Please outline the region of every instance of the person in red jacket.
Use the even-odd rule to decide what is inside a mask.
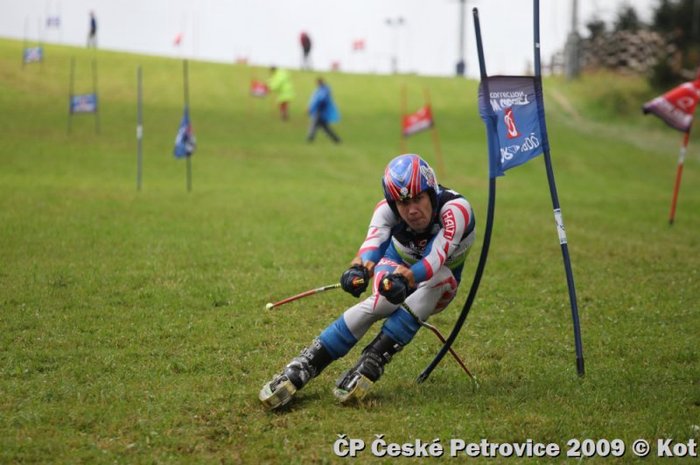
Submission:
[[[302,49],[302,58],[301,69],[306,70],[311,70],[310,52],[312,47],[310,36],[305,32],[300,33],[300,42]]]

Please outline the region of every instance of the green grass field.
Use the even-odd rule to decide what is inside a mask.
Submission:
[[[91,91],[90,52],[47,44],[45,63],[21,67],[22,43],[0,39],[0,265],[0,464],[342,463],[332,450],[340,434],[367,442],[359,463],[414,462],[421,459],[374,457],[369,446],[378,434],[397,444],[440,441],[448,449],[449,440],[556,443],[566,452],[569,439],[623,439],[627,450],[621,458],[585,458],[586,463],[637,463],[631,443],[640,437],[653,443],[647,463],[672,463],[673,459],[655,457],[658,438],[687,443],[700,439],[700,138],[692,135],[674,226],[667,222],[681,136],[654,117],[641,116],[640,105],[656,94],[640,79],[600,74],[572,83],[552,78],[544,83],[552,156],[575,276],[587,373],[577,377],[567,288],[542,156],[498,179],[495,225],[488,263],[474,307],[454,347],[481,383],[477,391],[449,355],[423,385],[414,381],[441,345],[425,330],[393,361],[365,404],[347,407],[338,406],[331,393],[336,377],[355,360],[363,343],[306,387],[289,407],[274,413],[264,411],[257,398],[259,387],[356,299],[338,290],[265,311],[264,303],[337,281],[363,239],[373,206],[381,197],[380,177],[385,163],[399,153],[400,88],[406,85],[409,109],[421,106],[424,87],[430,90],[446,170],[440,182],[464,193],[474,206],[480,234],[485,223],[488,181],[485,131],[476,109],[477,82],[452,78],[326,74],[342,113],[340,147],[320,135],[313,146],[303,142],[308,121],[303,111],[317,73],[292,72],[297,94],[288,124],[278,120],[272,100],[248,96],[251,77],[266,78],[266,69],[191,61],[191,115],[199,146],[193,158],[193,191],[186,192],[185,164],[171,155],[182,110],[182,64],[176,60],[97,51],[101,132],[97,136],[92,115],[77,115],[67,135],[69,65],[74,55],[77,65],[76,93]],[[136,68],[141,65],[144,78],[144,134],[143,189],[136,190]],[[481,247],[481,234],[468,261],[459,295],[450,308],[430,321],[448,334],[465,300]],[[431,136],[428,132],[408,139],[408,149],[437,164]],[[438,462],[521,463],[517,458],[449,457],[449,451]],[[547,462],[580,462],[564,455]]]

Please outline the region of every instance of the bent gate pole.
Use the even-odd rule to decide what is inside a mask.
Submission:
[[[543,153],[552,201],[555,220],[560,242],[564,264],[571,308],[575,344],[577,372],[579,376],[584,376],[585,370],[579,319],[573,274],[569,254],[566,235],[552,167],[547,133],[544,115],[544,107],[542,87],[540,55],[540,34],[539,11],[539,0],[534,0],[534,42],[536,95],[538,99],[539,116],[540,124],[544,136]]]
[[[424,370],[417,379],[418,384],[425,381],[451,348],[452,344],[458,335],[467,317],[475,299],[485,267],[488,255],[495,212],[496,180],[495,176],[489,178],[489,192],[486,223],[483,242],[479,260],[474,277],[467,299],[457,320],[451,332],[443,346],[433,360]],[[473,12],[478,53],[481,72],[482,82],[487,86],[485,63],[478,14],[478,10],[474,7]]]

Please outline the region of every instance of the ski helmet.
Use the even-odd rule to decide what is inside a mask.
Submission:
[[[419,156],[415,154],[403,154],[391,160],[385,169],[384,175],[382,181],[385,197],[392,209],[395,209],[395,202],[417,197],[421,192],[428,191],[434,211],[437,204],[437,196],[440,190],[436,177],[433,170],[428,163]]]

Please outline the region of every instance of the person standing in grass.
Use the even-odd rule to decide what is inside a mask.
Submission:
[[[386,364],[412,340],[424,321],[446,308],[456,295],[465,261],[476,236],[474,214],[470,204],[462,195],[439,184],[431,167],[417,154],[403,154],[391,160],[385,169],[382,181],[384,197],[375,207],[364,242],[340,279],[341,287],[356,298],[368,288],[371,277],[373,282],[371,295],[351,307],[322,331],[315,340],[260,389],[259,399],[268,409],[275,409],[288,403],[298,391],[332,362],[346,355],[378,320],[385,320],[378,335],[364,348],[357,362],[338,379],[334,393],[341,403],[362,399],[383,373]]]
[[[300,44],[302,48],[302,53],[301,70],[311,70],[311,66],[310,53],[312,45],[311,39],[308,33],[303,31],[300,35]]]
[[[280,116],[283,121],[287,121],[289,118],[289,106],[295,95],[294,90],[289,73],[285,70],[272,66],[270,69],[271,76],[268,80],[268,85],[269,89],[277,94],[277,101],[279,108]]]
[[[313,142],[317,131],[321,127],[325,132],[336,144],[340,142],[338,135],[331,129],[330,124],[338,122],[340,118],[339,112],[333,100],[330,88],[320,76],[317,80],[317,87],[310,100],[308,108],[308,113],[311,119],[311,123],[307,138],[307,142]]]
[[[97,22],[96,17],[94,11],[91,11],[90,14],[89,31],[87,41],[87,48],[97,48]]]

